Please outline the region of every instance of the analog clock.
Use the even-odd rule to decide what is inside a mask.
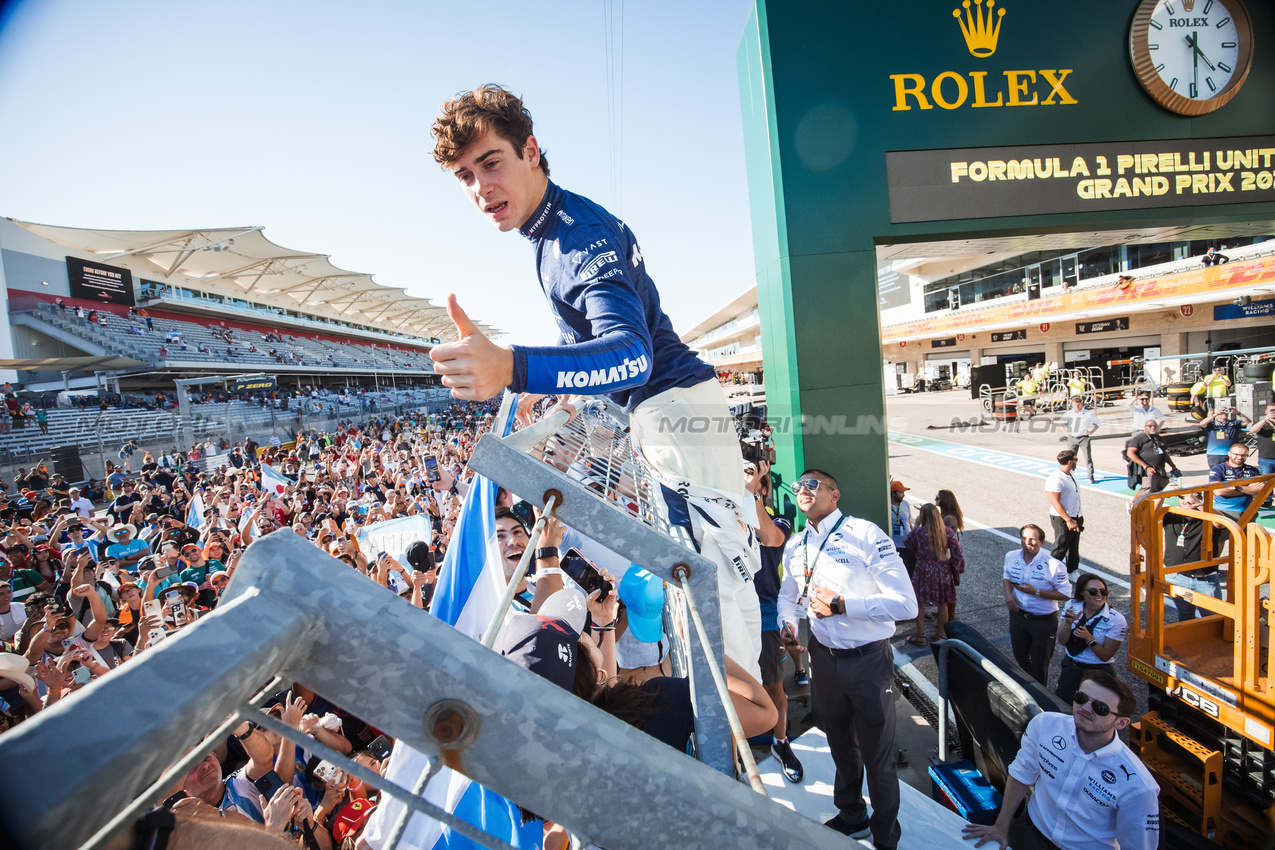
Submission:
[[[1251,21],[1242,0],[1142,0],[1135,14],[1130,35],[1130,53],[1134,70],[1143,88],[1161,106],[1178,114],[1194,116],[1214,111],[1229,102],[1241,88],[1248,74],[1253,54],[1253,35]]]

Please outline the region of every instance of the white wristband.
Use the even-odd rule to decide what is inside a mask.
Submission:
[[[553,567],[551,568],[537,569],[535,573],[535,577],[540,577],[552,575],[558,575],[560,576],[565,575],[563,570],[559,567]]]

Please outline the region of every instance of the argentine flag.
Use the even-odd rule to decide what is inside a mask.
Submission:
[[[191,528],[197,530],[201,529],[203,522],[203,516],[205,509],[205,505],[201,493],[196,492],[190,502],[186,519],[186,525]]]
[[[430,612],[475,640],[480,640],[507,586],[497,544],[494,513],[497,484],[477,475],[462,506],[439,576]],[[543,835],[542,822],[532,819],[524,826],[517,805],[445,767],[430,782],[423,797],[486,832],[518,848],[540,848]],[[404,806],[392,798],[385,798],[373,813],[362,837],[373,850],[473,850],[482,847],[425,816],[414,813],[396,849],[388,846],[389,835]],[[429,768],[426,756],[399,742],[395,744],[386,778],[410,789]],[[506,394],[500,417],[493,430],[504,436],[512,430],[517,397]]]

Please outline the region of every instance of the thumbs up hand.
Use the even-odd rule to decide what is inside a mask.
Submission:
[[[453,397],[464,400],[481,401],[494,397],[513,381],[513,356],[512,349],[497,345],[489,340],[468,317],[453,294],[448,296],[447,311],[456,329],[457,341],[436,346],[429,352],[444,386],[451,388]]]

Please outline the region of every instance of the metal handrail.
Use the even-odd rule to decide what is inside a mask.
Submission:
[[[19,844],[32,850],[73,850],[94,837],[127,807],[156,801],[155,780],[258,693],[264,680],[297,681],[433,760],[439,760],[494,792],[609,850],[694,846],[838,849],[844,837],[678,752],[499,655],[333,559],[288,530],[280,530],[250,546],[214,612],[0,737],[0,809]],[[408,790],[345,765],[346,769],[414,809],[439,817]],[[334,754],[307,740],[306,749],[330,757]],[[263,717],[258,722],[298,740]],[[569,787],[545,777],[569,777]]]

